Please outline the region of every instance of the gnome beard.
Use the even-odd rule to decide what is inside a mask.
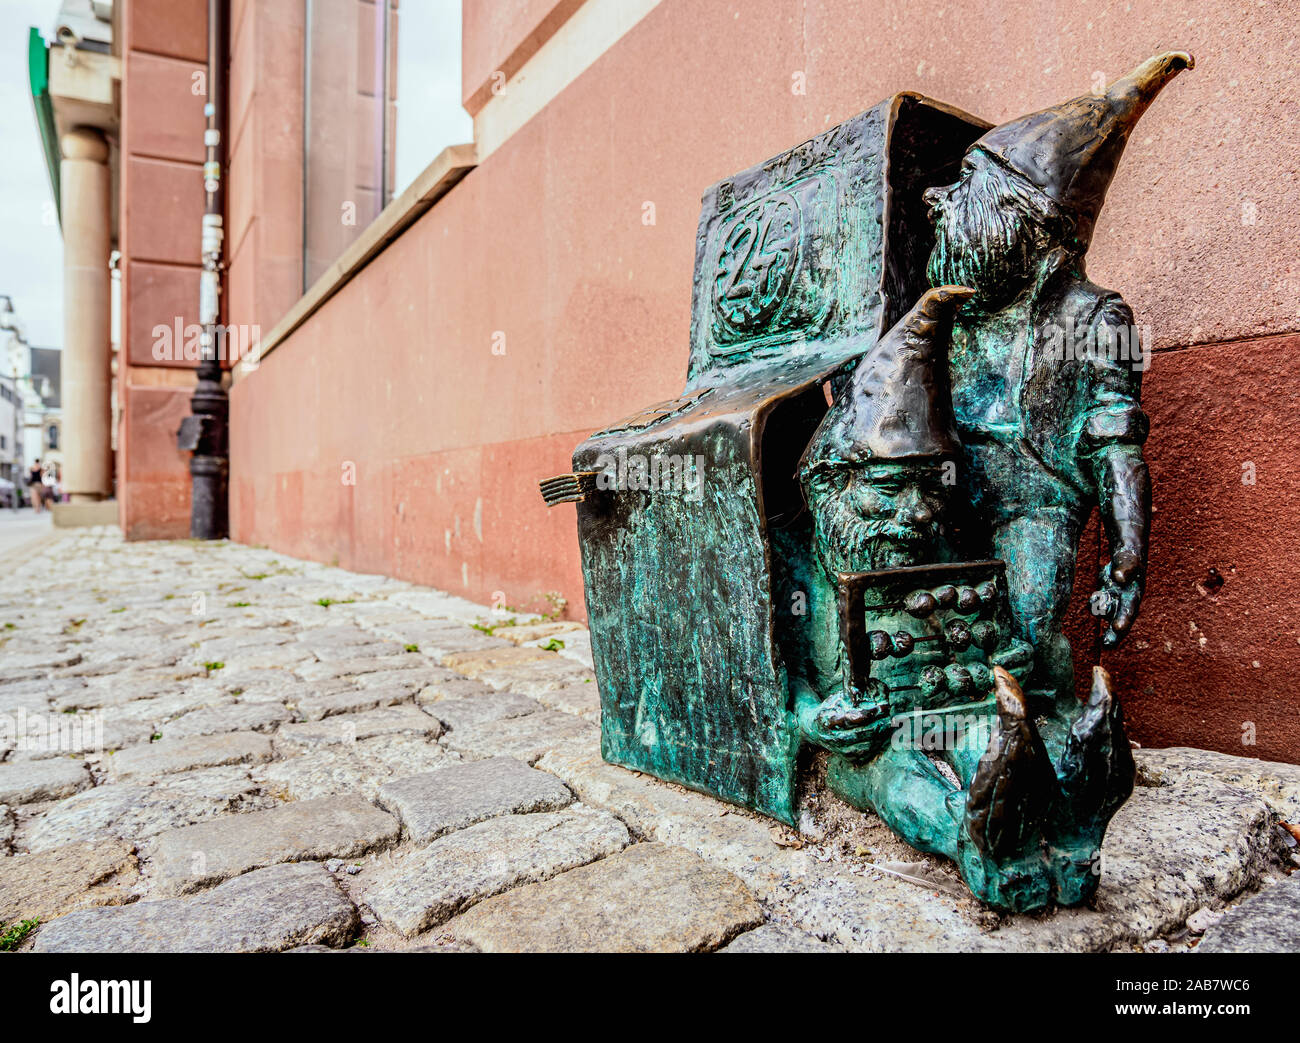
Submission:
[[[1051,237],[1045,225],[1040,202],[1030,197],[1031,187],[1017,183],[1019,179],[996,164],[990,162],[955,190],[945,203],[932,209],[936,240],[927,264],[927,277],[932,285],[957,285],[973,287],[977,293],[972,303],[986,312],[997,309],[1016,297],[1033,268],[1033,256],[1048,249]]]
[[[871,511],[872,490],[858,488],[857,482],[870,483],[866,477],[840,474],[824,474],[817,477],[809,490],[820,560],[831,579],[841,572],[850,573],[913,565],[933,559],[941,539],[941,527],[934,521],[901,523],[892,509]]]

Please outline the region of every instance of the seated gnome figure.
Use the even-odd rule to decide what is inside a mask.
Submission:
[[[1060,741],[1045,743],[1019,686],[1033,671],[1033,648],[1018,637],[991,646],[986,666],[958,665],[943,641],[923,646],[900,634],[901,648],[860,688],[854,683],[843,628],[845,579],[865,573],[890,578],[913,567],[954,561],[947,528],[955,462],[960,459],[947,376],[947,351],[955,312],[974,292],[967,287],[945,286],[930,290],[861,362],[845,392],[833,403],[802,458],[799,475],[814,523],[807,662],[802,676],[792,678],[796,716],[804,739],[831,752],[827,778],[832,789],[852,805],[873,811],[914,847],[953,859],[975,896],[1003,908],[1021,911],[1088,900],[1099,882],[1097,854],[1108,820],[1131,792],[1135,769],[1106,673],[1098,667],[1091,699],[1078,707]],[[913,712],[939,709],[938,691],[975,695],[974,723],[957,742],[935,751],[901,739],[900,724]]]

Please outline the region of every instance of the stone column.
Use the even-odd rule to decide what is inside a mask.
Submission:
[[[61,198],[64,251],[64,339],[61,369],[63,458],[61,483],[73,502],[94,502],[112,494],[110,383],[110,176],[107,144],[100,130],[79,126],[62,135]]]

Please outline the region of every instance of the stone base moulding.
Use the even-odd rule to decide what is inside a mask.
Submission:
[[[98,526],[116,526],[118,522],[118,506],[116,500],[108,499],[99,501],[78,503],[60,503],[51,505],[52,521],[56,528],[68,528]]]

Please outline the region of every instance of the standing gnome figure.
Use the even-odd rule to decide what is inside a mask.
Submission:
[[[1035,646],[1037,666],[1028,691],[1034,710],[1073,709],[1071,649],[1060,628],[1071,597],[1078,538],[1094,506],[1099,506],[1113,555],[1102,571],[1092,610],[1107,620],[1103,644],[1113,648],[1131,628],[1139,609],[1147,561],[1151,491],[1142,449],[1149,425],[1138,400],[1146,358],[1137,342],[1132,312],[1119,295],[1088,282],[1083,262],[1104,197],[1134,125],[1166,83],[1194,62],[1187,53],[1173,52],[1151,58],[1097,96],[1087,95],[998,126],[969,148],[956,183],[924,193],[935,225],[936,243],[927,268],[932,285],[959,284],[976,290],[956,320],[950,354],[953,406],[965,461],[959,472],[974,549],[1007,562],[1012,615],[1020,636]]]

